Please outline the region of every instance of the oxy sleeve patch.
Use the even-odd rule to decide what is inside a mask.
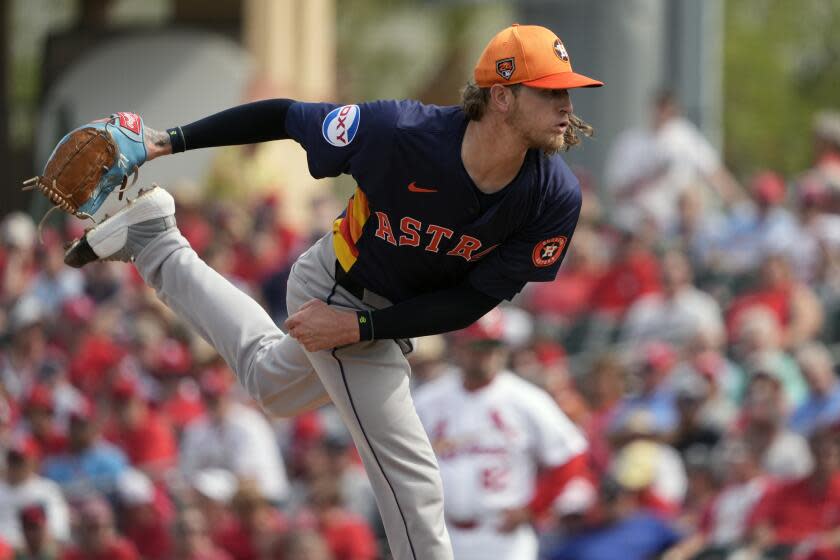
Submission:
[[[344,147],[350,144],[356,136],[359,127],[360,119],[360,109],[358,105],[345,105],[334,109],[327,114],[322,124],[322,133],[325,140],[330,144],[337,147]]]
[[[560,257],[567,241],[566,236],[559,236],[540,241],[534,248],[532,254],[532,261],[535,266],[540,267],[546,267],[555,263]]]

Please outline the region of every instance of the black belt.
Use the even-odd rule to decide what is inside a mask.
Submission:
[[[361,301],[364,299],[365,288],[360,284],[349,276],[349,275],[343,268],[338,260],[335,261],[335,279],[337,284],[342,287],[355,297]]]

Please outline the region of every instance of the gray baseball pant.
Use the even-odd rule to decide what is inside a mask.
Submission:
[[[454,558],[444,520],[442,488],[437,462],[427,436],[416,413],[409,390],[410,367],[399,346],[393,339],[365,342],[326,351],[308,352],[291,337],[283,333],[255,301],[240,291],[202,261],[176,228],[157,237],[138,255],[135,264],[146,283],[156,290],[158,297],[216,348],[252,397],[271,415],[287,417],[333,402],[351,434],[371,482],[393,556],[398,560],[449,560]],[[334,306],[351,309],[372,309],[388,303],[373,294],[361,301],[336,284],[334,274],[336,259],[330,233],[303,254],[293,266],[287,286],[287,304],[290,315],[309,299],[320,299]]]

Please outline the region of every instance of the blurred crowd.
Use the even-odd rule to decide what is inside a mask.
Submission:
[[[587,476],[563,489],[546,515],[536,521],[545,558],[751,558],[840,559],[840,384],[836,370],[840,324],[840,115],[828,112],[814,116],[814,166],[790,178],[765,169],[737,181],[668,94],[655,99],[650,125],[623,133],[614,143],[603,186],[579,169],[585,204],[571,248],[555,282],[530,285],[505,310],[506,369],[545,390],[589,440]],[[106,559],[358,560],[387,558],[387,547],[370,487],[347,432],[330,406],[292,419],[267,418],[250,400],[217,354],[159,302],[130,265],[104,262],[77,271],[63,265],[64,244],[82,233],[85,223],[74,219],[49,224],[39,233],[31,217],[16,212],[0,220],[0,559]],[[177,223],[196,251],[214,268],[264,305],[279,324],[285,317],[285,283],[293,260],[329,227],[337,205],[327,199],[312,206],[314,231],[293,230],[280,220],[282,200],[269,196],[237,204],[178,197]],[[429,337],[410,355],[417,387],[456,369],[448,337]]]

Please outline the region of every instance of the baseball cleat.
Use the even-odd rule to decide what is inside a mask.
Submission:
[[[124,200],[121,208],[93,228],[87,231],[83,237],[75,241],[66,251],[64,260],[67,265],[77,268],[98,260],[132,261],[149,242],[164,232],[175,227],[175,205],[173,197],[163,188],[154,185],[143,189],[138,189],[136,198]]]

